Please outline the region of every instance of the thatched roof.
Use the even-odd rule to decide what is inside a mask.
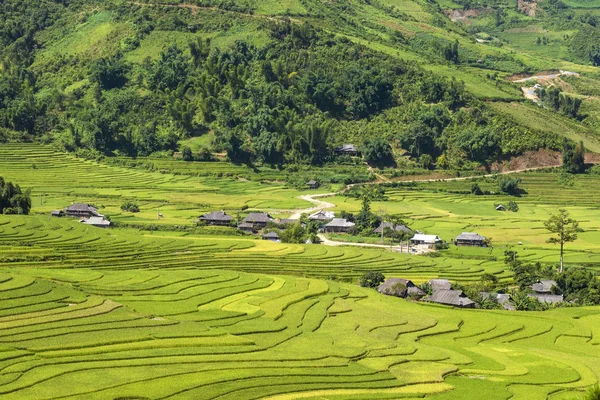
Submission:
[[[66,212],[79,213],[84,213],[88,212],[96,216],[100,216],[100,214],[98,213],[96,208],[89,205],[90,204],[82,203],[73,203],[73,204],[66,208],[65,210]]]
[[[200,216],[200,220],[217,221],[222,221],[226,222],[234,220],[232,216],[227,214],[223,211],[214,211],[209,213]]]
[[[431,287],[433,292],[437,291],[438,290],[450,290],[452,286],[449,280],[441,279],[432,279],[428,282]]]
[[[460,290],[436,290],[432,295],[427,297],[425,301],[438,303],[439,304],[449,305],[457,307],[473,307],[476,303],[470,299]]]
[[[381,233],[383,229],[388,228],[392,229],[397,232],[404,231],[402,232],[410,233],[412,232],[409,228],[404,225],[400,224],[395,225],[391,222],[382,222],[379,227],[374,230],[373,233]]]
[[[389,278],[376,289],[380,293],[402,297],[405,297],[409,295],[418,296],[424,296],[427,294],[416,286],[414,284],[412,281],[400,278]],[[399,290],[404,289],[406,290]]]
[[[332,221],[325,225],[326,228],[350,228],[355,226],[355,223],[347,221],[346,219],[340,218],[334,218]]]
[[[267,223],[271,221],[273,221],[273,219],[270,215],[266,213],[256,212],[252,212],[248,214],[248,215],[243,221],[243,222],[252,223]]]
[[[560,303],[564,302],[564,298],[563,295],[559,295],[543,294],[536,293],[534,294],[529,294],[528,297],[533,298],[535,298],[544,303],[552,304],[556,303]]]
[[[537,280],[539,281],[530,286],[532,287],[531,288],[534,292],[543,294],[547,293],[551,293],[553,287],[557,286],[557,285],[556,281],[552,280]]]
[[[275,232],[269,232],[263,235],[261,236],[265,239],[279,239],[279,235]]]
[[[462,241],[479,242],[483,242],[487,239],[485,237],[476,233],[470,232],[464,232],[459,235],[456,238],[457,241]]]

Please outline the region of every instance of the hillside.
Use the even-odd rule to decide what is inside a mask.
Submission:
[[[397,157],[405,152],[424,165],[435,163],[440,168],[465,169],[541,148],[561,150],[564,137],[577,142],[583,140],[589,150],[600,151],[600,113],[594,52],[581,39],[581,35],[595,33],[595,5],[555,2],[535,4],[535,17],[517,10],[523,3],[505,2],[397,1],[393,0],[320,2],[315,0],[261,1],[198,1],[193,3],[72,0],[58,2],[47,0],[30,4],[14,0],[6,1],[0,11],[2,30],[0,41],[0,140],[38,140],[66,150],[132,156],[149,155],[166,156],[189,145],[201,159],[210,159],[210,152],[226,152],[232,161],[257,164],[323,163],[330,159],[333,147],[348,142],[384,151],[375,153],[373,163],[391,164],[387,142]],[[560,69],[572,71],[582,75],[549,80],[542,85],[559,88],[561,102],[537,107],[523,98],[519,84],[506,77]],[[577,105],[566,110],[564,101]]]

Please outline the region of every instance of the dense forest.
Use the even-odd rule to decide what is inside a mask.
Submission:
[[[169,154],[177,150],[179,140],[212,134],[213,151],[225,152],[233,162],[273,164],[296,163],[318,164],[332,159],[334,147],[347,142],[356,143],[371,164],[394,165],[393,149],[402,149],[425,166],[456,168],[481,164],[542,147],[562,149],[560,135],[533,131],[500,114],[469,93],[462,81],[426,71],[417,62],[400,60],[308,22],[298,23],[288,18],[265,18],[256,23],[267,38],[258,44],[238,39],[226,46],[214,46],[208,33],[232,28],[231,12],[250,17],[254,6],[251,2],[200,2],[209,18],[197,18],[190,10],[173,7],[152,7],[120,1],[64,0],[42,0],[31,4],[17,0],[6,0],[0,9],[0,139],[35,140],[51,143],[62,149],[96,154],[140,156]],[[110,36],[99,53],[87,58],[76,55],[40,56],[46,44],[59,40],[74,18],[82,25],[99,16],[100,9],[115,22],[127,27],[127,35],[112,41]],[[154,32],[207,32],[190,40],[173,42],[156,56],[134,62],[127,56]],[[458,42],[448,42],[439,48],[439,62],[460,63],[463,52]],[[556,110],[575,116],[581,102],[569,103],[570,97],[557,95]],[[434,51],[419,38],[409,45],[426,49],[423,54]],[[379,5],[383,12],[405,20],[406,15]],[[398,42],[406,41],[401,35],[395,35]]]

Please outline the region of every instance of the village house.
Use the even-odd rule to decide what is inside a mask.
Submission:
[[[269,232],[263,235],[262,234],[262,239],[265,240],[267,240],[275,242],[279,242],[280,240],[280,239],[279,235],[275,232],[271,231],[273,232]]]
[[[250,223],[243,222],[239,224],[238,224],[237,228],[242,231],[249,233],[253,233],[256,232],[255,227],[254,229],[254,224]]]
[[[455,238],[454,242],[456,246],[477,246],[481,247],[486,245],[486,238],[483,236],[476,233],[468,232],[463,232]]]
[[[415,234],[413,238],[410,240],[413,245],[429,247],[427,248],[433,248],[438,244],[442,243],[442,240],[437,235]]]
[[[334,152],[338,155],[349,155],[354,156],[358,155],[358,151],[357,147],[353,144],[343,144],[342,146],[334,148]]]
[[[199,217],[199,220],[209,225],[213,225],[226,226],[230,225],[233,220],[232,216],[227,214],[223,211],[214,211],[207,214],[204,214]]]
[[[102,217],[102,215],[98,213],[97,209],[85,203],[75,203],[65,209],[65,214],[70,217],[82,218],[97,217]]]
[[[409,280],[398,278],[389,278],[377,288],[378,292],[383,294],[395,296],[405,298],[405,297],[420,298],[426,295],[426,293]]]
[[[506,211],[506,207],[504,205],[500,204],[494,208],[496,209],[494,210],[499,211]]]
[[[101,228],[108,228],[111,224],[111,222],[107,220],[102,216],[93,216],[95,217],[84,218],[79,221],[81,222],[88,225]]]
[[[543,303],[551,304],[560,303],[564,302],[564,298],[563,295],[543,294],[539,293],[535,293],[533,294],[528,294],[529,299],[530,298],[534,298],[538,300]]]
[[[315,213],[314,213],[308,217],[309,221],[325,222],[330,221],[336,216],[333,212],[321,210]]]
[[[260,212],[250,212],[246,218],[244,218],[242,222],[252,224],[254,227],[263,228],[270,222],[275,221],[269,214]]]
[[[408,234],[412,233],[412,231],[407,227],[405,225],[399,224],[394,225],[392,222],[382,222],[379,226],[379,227],[372,231],[374,232],[372,233],[381,234],[384,229],[388,228],[392,229],[396,232],[404,232]]]
[[[460,290],[446,290],[442,289],[440,290],[434,291],[432,295],[425,298],[424,301],[461,308],[475,308],[476,303],[470,299]]]
[[[348,233],[351,229],[355,227],[355,223],[347,221],[346,219],[338,218],[334,218],[333,220],[324,226],[325,233],[337,232],[338,233]]]
[[[452,286],[450,281],[445,279],[430,279],[428,283],[430,286],[432,290],[432,292],[434,292],[438,290],[449,290],[453,287]]]
[[[63,217],[65,216],[65,212],[62,210],[52,210],[51,212],[51,216],[54,217]]]
[[[551,294],[552,292],[552,288],[557,286],[557,285],[556,281],[552,280],[538,280],[538,281],[530,286],[530,287],[535,293],[540,294]]]
[[[318,189],[320,186],[319,182],[315,180],[311,180],[306,184],[309,189]]]

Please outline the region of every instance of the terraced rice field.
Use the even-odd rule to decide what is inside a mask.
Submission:
[[[557,195],[581,223],[580,240],[567,248],[566,261],[596,267],[600,265],[595,180],[585,176],[573,183],[590,188],[583,196],[569,186],[555,196],[556,176],[540,174],[524,175],[523,187],[529,192],[519,200],[520,213],[498,213],[490,210],[497,196],[470,197],[441,191],[437,183],[388,191],[391,201],[373,204],[404,214],[414,227],[447,237],[463,230],[475,230],[494,238],[494,249],[451,249],[438,258],[412,256],[383,250],[274,243],[246,237],[197,236],[186,232],[150,231],[121,228],[104,230],[85,226],[71,219],[50,218],[46,211],[70,199],[103,200],[109,215],[124,198],[142,199],[148,206],[169,198],[173,213],[178,206],[190,213],[198,211],[196,201],[215,201],[216,196],[236,204],[262,198],[266,205],[296,205],[295,192],[275,185],[257,189],[255,183],[176,175],[164,174],[83,161],[34,145],[1,145],[0,150],[0,176],[34,188],[34,214],[30,216],[0,216],[0,398],[5,399],[303,399],[535,399],[581,399],[584,389],[597,382],[600,375],[600,307],[563,308],[540,313],[452,309],[387,297],[355,285],[357,277],[374,268],[387,276],[406,277],[420,283],[434,276],[469,283],[488,271],[506,283],[511,277],[501,261],[503,251],[518,240],[524,243],[517,249],[524,259],[552,263],[557,261],[557,250],[544,242],[540,224],[556,207]],[[353,211],[358,202],[341,197],[332,199],[342,209]],[[40,207],[35,201],[41,192],[44,204]],[[446,191],[455,183],[440,183]]]
[[[239,212],[243,206],[252,208],[291,209],[304,207],[306,202],[296,199],[301,193],[295,190],[286,188],[282,183],[257,183],[238,178],[239,173],[253,173],[244,167],[233,167],[224,163],[211,163],[205,167],[215,168],[211,173],[204,176],[177,175],[109,165],[92,161],[87,161],[62,153],[54,152],[50,147],[26,144],[1,144],[0,149],[0,176],[19,183],[22,187],[33,188],[34,213],[47,213],[56,208],[63,208],[75,201],[97,204],[103,213],[115,217],[116,221],[128,222],[184,224],[199,216],[203,212],[216,209],[225,209]],[[126,200],[138,201],[142,211],[134,216],[120,211],[120,205]],[[159,210],[166,217],[158,222],[157,215]],[[229,171],[227,176],[223,176],[223,170]]]
[[[325,278],[333,276],[348,281],[355,279],[367,271],[377,268],[389,275],[407,276],[420,282],[438,276],[465,282],[476,280],[485,272],[495,273],[501,280],[510,277],[503,264],[492,257],[463,260],[448,258],[427,258],[389,252],[376,249],[344,248],[310,245],[279,244],[254,238],[199,236],[175,232],[148,232],[129,229],[114,229],[104,230],[83,225],[74,220],[44,217],[0,216],[0,267],[23,268],[35,267],[68,269],[89,268],[101,270],[158,269],[192,268],[196,270],[231,269],[254,273],[275,274],[291,274],[300,276]]]
[[[194,268],[191,264],[167,267],[113,266],[109,259],[102,268],[62,266],[40,263],[35,268],[17,264],[0,269],[0,394],[3,399],[272,399],[325,398],[331,399],[420,398],[425,395],[441,399],[555,399],[578,398],[578,391],[596,382],[600,369],[597,338],[600,327],[600,308],[561,309],[543,313],[516,313],[458,310],[407,302],[349,284],[283,275],[271,276],[226,270]]]

